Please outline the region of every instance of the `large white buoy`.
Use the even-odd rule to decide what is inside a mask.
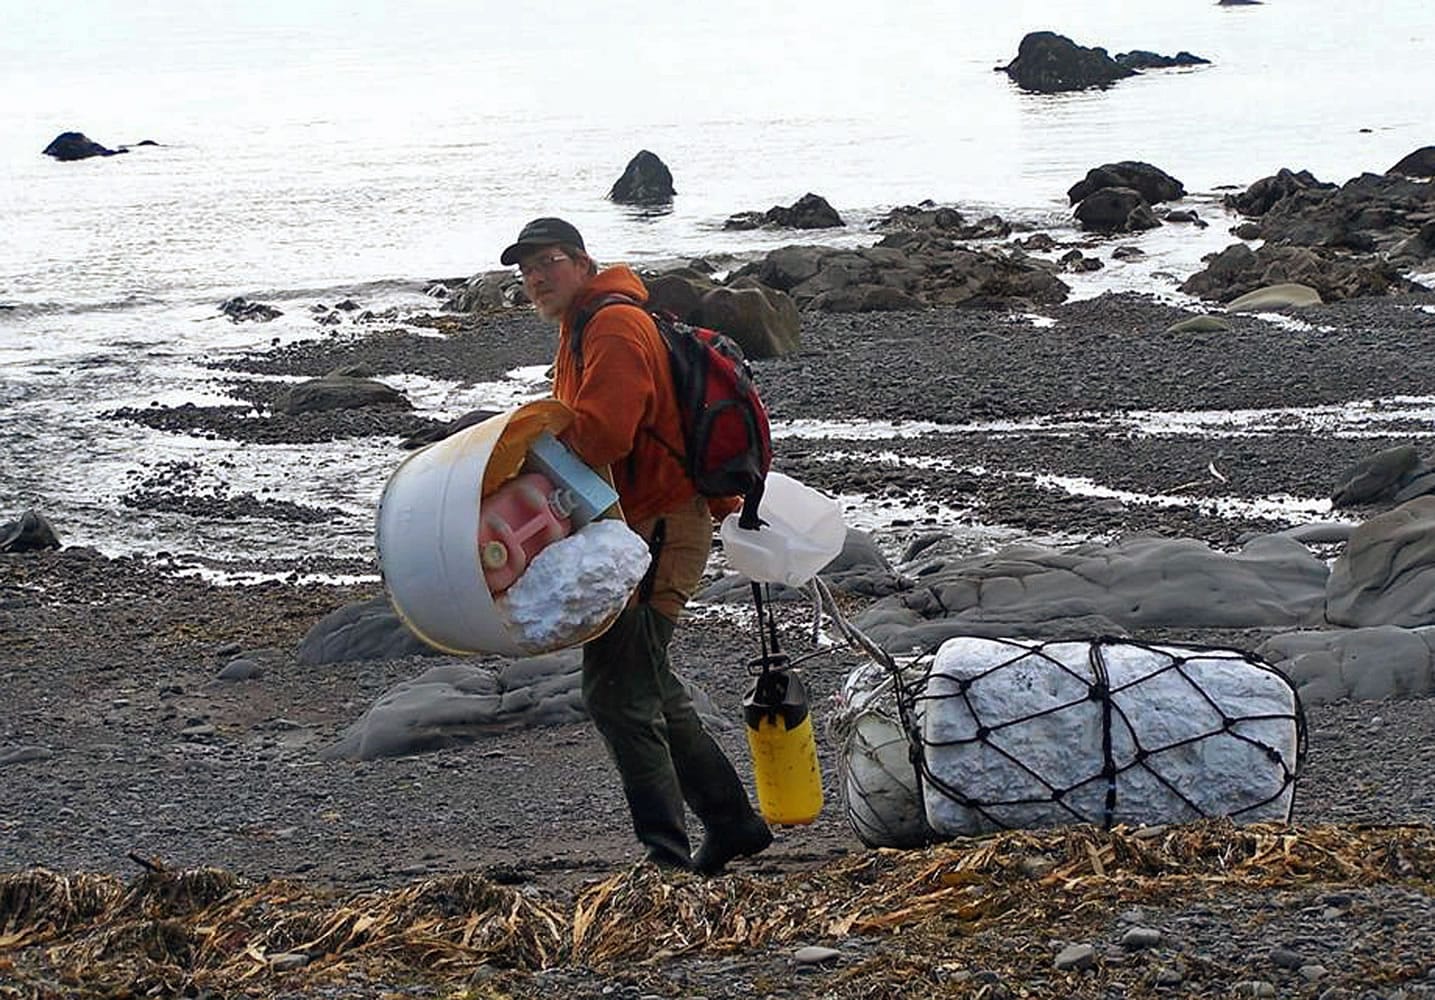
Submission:
[[[394,471],[384,489],[377,514],[376,544],[384,582],[395,610],[414,633],[431,646],[456,655],[484,653],[518,657],[541,652],[515,634],[497,606],[484,575],[479,538],[482,499],[519,472],[529,455],[529,447],[545,432],[558,435],[572,420],[571,410],[554,399],[532,402],[467,428],[413,453]],[[563,644],[568,646],[601,633],[622,605],[589,632]],[[614,502],[608,513],[618,512]]]

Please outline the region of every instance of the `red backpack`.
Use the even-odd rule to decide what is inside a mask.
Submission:
[[[571,341],[581,374],[582,367],[581,338],[584,327],[601,308],[616,304],[638,306],[651,316],[667,348],[683,433],[683,448],[681,452],[654,433],[654,437],[677,458],[701,495],[709,497],[744,496],[740,525],[754,530],[763,523],[757,514],[772,456],[769,418],[753,381],[751,370],[740,348],[730,338],[714,330],[684,323],[665,311],[651,310],[628,296],[613,294],[595,300],[578,316]]]

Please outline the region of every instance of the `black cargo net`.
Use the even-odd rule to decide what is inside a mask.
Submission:
[[[1184,645],[1178,649],[1107,637],[1042,641],[987,639],[983,642],[1008,647],[1011,656],[963,679],[925,672],[918,681],[897,682],[896,692],[900,721],[909,739],[919,787],[926,794],[936,792],[981,817],[994,829],[1011,828],[1001,817],[1001,811],[1040,806],[1061,821],[1098,824],[1107,828],[1120,821],[1119,780],[1125,772],[1141,769],[1193,815],[1171,819],[1224,815],[1238,819],[1281,798],[1295,781],[1305,762],[1307,733],[1304,715],[1295,689],[1282,674],[1250,654],[1225,648]],[[1194,744],[1217,737],[1247,744],[1253,759],[1264,761],[1280,778],[1279,788],[1258,801],[1249,801],[1237,808],[1205,809],[1162,771]],[[1100,713],[1101,757],[1096,772],[1072,759],[1078,780],[1066,781],[1044,773],[1001,744],[1003,733],[1059,713],[1076,711],[1085,702],[1095,702]],[[1020,662],[1060,673],[1080,695],[1017,718],[984,718],[973,689]],[[1219,660],[1275,676],[1289,692],[1292,711],[1262,714],[1233,714],[1203,687],[1194,660]],[[1163,696],[1191,706],[1191,716],[1212,715],[1212,727],[1159,745],[1143,745],[1132,717],[1131,695],[1138,687],[1161,683]],[[933,752],[957,751],[969,746],[981,754],[994,754],[1024,785],[1023,794],[1008,798],[976,797],[932,769]],[[974,726],[970,737],[932,741],[924,736],[921,719],[946,699],[960,699]],[[1107,656],[1114,647],[1145,652],[1157,665],[1123,684],[1112,685]],[[1251,723],[1276,722],[1275,727],[1256,727],[1293,733],[1294,752],[1271,745],[1248,733]],[[1072,804],[1073,793],[1095,782],[1105,788],[1101,807],[1094,816]],[[1047,652],[1058,643],[1088,645],[1086,673]],[[949,692],[933,693],[934,683],[954,688]],[[1127,760],[1117,760],[1117,736]],[[1294,799],[1293,788],[1284,819],[1289,820]]]

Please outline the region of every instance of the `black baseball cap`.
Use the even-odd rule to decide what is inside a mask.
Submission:
[[[531,221],[522,228],[516,241],[505,249],[500,258],[503,265],[510,266],[518,263],[521,258],[534,249],[561,243],[586,251],[581,235],[575,227],[562,219],[551,217],[543,217]]]

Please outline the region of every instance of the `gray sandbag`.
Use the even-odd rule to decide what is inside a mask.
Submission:
[[[1374,700],[1429,697],[1435,694],[1435,626],[1409,629],[1389,625],[1366,628],[1298,631],[1274,636],[1257,648],[1256,654],[1276,666],[1295,684],[1304,705],[1323,704],[1345,699]]]
[[[1332,566],[1326,592],[1326,618],[1330,623],[1350,627],[1393,625],[1408,627],[1435,624],[1435,496],[1421,496],[1363,523],[1353,531],[1344,551]]]
[[[919,699],[924,798],[928,823],[942,836],[971,836],[1002,829],[1088,823],[1104,826],[1172,823],[1227,815],[1243,822],[1290,820],[1295,781],[1303,761],[1305,724],[1295,689],[1278,671],[1240,651],[1157,646],[1103,639],[1041,643],[1021,640],[962,637],[947,641],[938,651]]]

